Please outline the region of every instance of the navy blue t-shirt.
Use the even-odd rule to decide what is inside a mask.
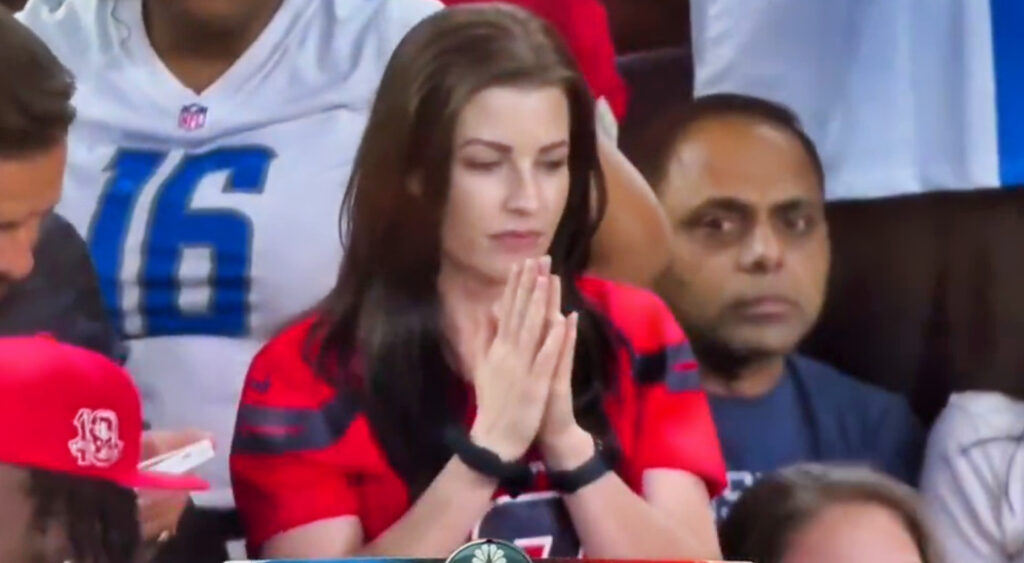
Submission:
[[[916,484],[924,442],[923,430],[903,397],[848,377],[829,366],[801,356],[794,356],[787,360],[786,372],[776,387],[766,395],[754,399],[734,398],[710,395],[709,399],[728,470],[729,487],[715,502],[716,516],[720,522],[742,493],[761,475],[801,461],[863,463],[911,484]]]

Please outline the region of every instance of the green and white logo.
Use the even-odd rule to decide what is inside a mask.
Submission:
[[[506,541],[486,539],[470,543],[460,548],[449,557],[446,563],[533,563],[523,550]]]

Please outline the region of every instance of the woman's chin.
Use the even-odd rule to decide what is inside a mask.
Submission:
[[[523,264],[529,259],[538,259],[544,256],[544,252],[534,252],[521,255],[517,254],[495,253],[488,256],[486,260],[467,262],[461,262],[458,266],[447,271],[457,277],[466,277],[476,279],[478,283],[482,282],[487,284],[504,285],[510,277],[514,267]],[[443,272],[447,269],[442,265]]]
[[[501,260],[496,262],[492,270],[503,279],[507,279],[511,274],[514,267],[518,265],[523,265],[529,259],[537,260],[546,255],[542,252],[531,252],[533,253],[511,256],[503,256]]]

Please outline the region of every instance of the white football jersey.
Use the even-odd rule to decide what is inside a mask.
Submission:
[[[143,396],[146,418],[158,429],[202,428],[215,433],[218,456],[199,471],[213,486],[212,492],[196,497],[201,505],[231,507],[228,456],[239,396],[250,361],[269,337],[319,301],[332,288],[340,264],[339,211],[353,162],[383,70],[398,42],[413,25],[443,6],[435,0],[287,0],[255,43],[219,80],[200,95],[184,87],[161,62],[147,39],[140,0],[32,0],[19,17],[40,35],[77,78],[77,119],[72,127],[65,193],[58,210],[80,230],[90,246],[110,311],[129,344],[128,364]]]
[[[827,174],[827,192],[830,198],[860,198],[943,189],[965,189],[1024,183],[1024,112],[1019,101],[1024,91],[1024,44],[1022,3],[1014,0],[690,0],[696,95],[723,92],[751,94],[784,103],[797,113],[821,152]]]

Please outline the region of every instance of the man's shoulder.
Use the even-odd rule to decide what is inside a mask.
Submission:
[[[84,62],[93,54],[111,43],[102,39],[102,35],[107,28],[104,24],[113,14],[113,3],[96,0],[29,0],[23,10],[17,14],[18,19],[40,37],[61,61],[66,66],[74,73],[82,72]],[[122,21],[120,28],[126,27]]]
[[[892,409],[909,409],[904,396],[857,379],[826,363],[801,355],[793,355],[788,360],[800,378],[802,383],[808,386],[813,397],[834,407],[865,409],[865,414]]]
[[[56,288],[65,287],[76,287],[84,281],[93,279],[95,275],[86,243],[76,229],[63,217],[54,213],[43,222],[35,252],[35,266],[32,274],[26,283],[45,282],[45,284]]]
[[[115,332],[105,313],[93,266],[85,243],[75,229],[61,216],[53,214],[43,223],[35,253],[35,264],[32,274],[26,279],[16,284],[0,304],[0,334],[30,334],[45,332],[65,342],[94,350],[116,359],[122,356]]]
[[[85,242],[79,233],[71,223],[61,215],[54,212],[44,221],[41,227],[36,253],[41,254],[43,250],[60,249],[65,249],[69,247],[76,252],[85,248]]]
[[[421,21],[444,7],[438,0],[325,0],[319,7],[320,12],[318,19],[325,18],[337,26],[370,26],[373,34],[380,36],[391,47],[385,54],[390,56],[390,51],[405,35],[409,30]],[[349,41],[352,37],[338,37],[343,41]]]
[[[870,462],[878,468],[908,483],[915,483],[918,476],[924,436],[920,423],[905,397],[846,375],[833,367],[807,358],[790,359],[797,372],[796,377],[805,387],[816,425],[826,448],[826,458],[845,459],[849,458]]]
[[[260,40],[275,46],[258,64],[265,65],[268,76],[263,82],[269,98],[267,111],[278,112],[282,104],[287,108],[294,105],[286,101],[295,98],[301,100],[298,107],[310,102],[322,111],[324,102],[328,111],[333,111],[340,105],[362,111],[370,106],[384,72],[400,42],[414,26],[443,7],[437,0],[288,0],[281,8],[279,25],[269,25]],[[288,52],[286,60],[276,56],[280,52]]]
[[[379,0],[370,0],[371,4],[379,3],[383,4],[392,20],[401,28],[407,29],[415,25],[427,17],[434,13],[444,9],[444,5],[438,0],[386,0],[382,2]],[[348,0],[334,0],[337,2],[345,2]]]

